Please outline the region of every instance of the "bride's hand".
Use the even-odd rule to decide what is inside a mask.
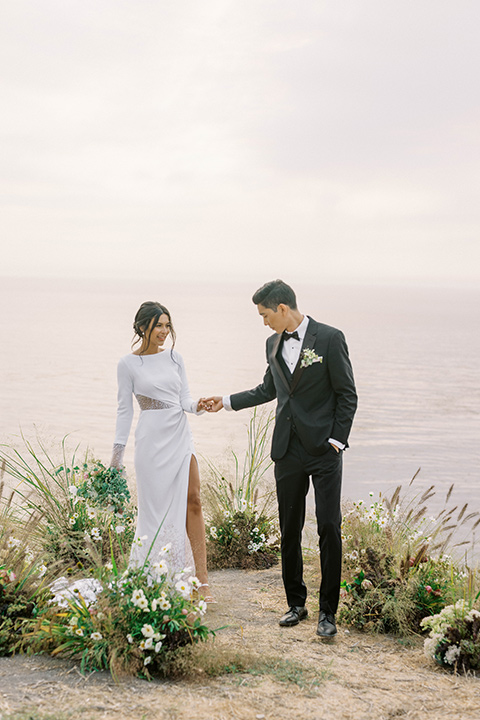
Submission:
[[[211,407],[211,403],[209,402],[204,398],[200,398],[197,403],[197,412],[199,412],[203,410],[210,411]]]

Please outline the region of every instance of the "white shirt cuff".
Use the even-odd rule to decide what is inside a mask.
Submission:
[[[222,400],[224,409],[228,411],[232,411],[233,409],[231,405],[230,396],[223,396]]]
[[[336,440],[332,438],[329,438],[328,442],[337,447],[341,450],[344,450],[345,448],[345,444],[341,443],[342,442]]]

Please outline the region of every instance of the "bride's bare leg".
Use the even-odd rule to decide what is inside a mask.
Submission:
[[[202,585],[208,585],[208,579],[205,534],[205,527],[200,496],[200,479],[198,465],[196,458],[192,455],[190,466],[189,483],[187,501],[187,511],[186,528],[192,550],[195,566],[196,575]],[[201,589],[200,594],[204,596],[211,596],[208,586]]]

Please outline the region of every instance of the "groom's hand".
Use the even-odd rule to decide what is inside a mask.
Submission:
[[[205,405],[208,412],[217,412],[223,408],[223,400],[222,396],[212,396],[205,399]]]

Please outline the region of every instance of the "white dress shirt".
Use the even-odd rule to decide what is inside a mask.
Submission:
[[[303,316],[303,319],[296,329],[299,339],[298,340],[293,338],[284,340],[282,346],[282,357],[291,373],[293,374],[299,358],[304,338],[308,327],[309,319],[307,316]],[[229,411],[232,410],[230,398],[230,394],[222,398],[224,408]],[[329,442],[341,450],[345,449],[345,444],[332,438],[329,438]]]

